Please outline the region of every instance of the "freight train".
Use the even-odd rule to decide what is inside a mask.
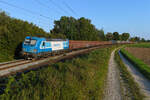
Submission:
[[[33,37],[27,36],[24,41],[22,45],[22,54],[25,59],[33,58],[38,59],[36,58],[46,57],[57,54],[67,52],[65,51],[70,51],[78,49],[85,48],[93,47],[103,45],[110,45],[118,43],[114,41],[102,41],[104,42],[96,41],[79,41],[64,39],[50,39],[37,37]],[[123,44],[128,43],[130,42],[119,42],[119,44]]]

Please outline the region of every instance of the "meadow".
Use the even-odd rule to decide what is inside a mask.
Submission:
[[[150,66],[150,48],[146,48],[132,47],[128,47],[124,49],[127,51],[137,58],[141,60],[146,64]]]
[[[150,48],[150,43],[138,43],[134,44],[128,45],[128,47],[133,47],[146,48]]]
[[[116,47],[113,47],[109,48],[105,48],[93,51],[91,53],[83,55],[79,57],[50,65],[43,68],[38,69],[34,71],[31,71],[27,73],[23,73],[20,75],[11,76],[7,78],[1,79],[0,82],[1,91],[0,100],[102,100],[106,81],[108,69],[108,63],[112,50]]]

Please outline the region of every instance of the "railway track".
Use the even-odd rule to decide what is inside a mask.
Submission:
[[[20,59],[20,60],[9,61],[9,62],[0,63],[0,66],[7,65],[8,64],[20,62],[25,60],[24,59]]]
[[[21,65],[26,64],[32,61],[20,60],[18,61],[12,62],[10,63],[0,64],[0,70],[3,70],[14,67]]]
[[[53,60],[53,62],[57,61],[58,59],[61,60],[65,59],[67,57],[80,54],[83,54],[92,50],[105,47],[108,47],[109,45],[107,46],[102,46],[96,47],[85,49],[78,50],[67,53],[65,55],[63,54],[59,54],[61,55],[53,56],[48,58],[44,58],[39,60],[32,61],[34,60],[22,60],[24,59],[13,61],[2,63],[0,63],[0,77],[4,77],[9,75],[12,74],[16,74],[17,72],[21,72],[31,69],[33,69],[33,66],[40,66],[44,64],[48,64],[49,62]],[[48,63],[45,63],[46,62]]]

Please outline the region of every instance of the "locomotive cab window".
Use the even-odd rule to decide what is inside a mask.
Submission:
[[[25,38],[24,45],[35,45],[36,44],[36,40],[26,39]]]
[[[30,45],[35,45],[36,44],[36,40],[31,40]]]
[[[25,39],[24,43],[25,45],[29,45],[30,43],[30,39]]]
[[[45,42],[43,42],[42,46],[45,46]]]

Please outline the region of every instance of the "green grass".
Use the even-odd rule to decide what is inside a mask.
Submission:
[[[5,88],[1,96],[0,95],[0,100],[102,100],[108,70],[108,63],[110,56],[111,53],[114,48],[104,48],[97,50],[93,51],[90,53],[77,58],[75,58],[71,60],[67,60],[63,62],[56,63],[40,69],[16,76],[10,77],[6,79],[0,81],[1,82],[0,86],[5,87]]]
[[[135,81],[134,80],[132,76],[125,65],[124,64],[121,59],[118,53],[118,51],[116,51],[115,54],[115,59],[118,65],[119,71],[120,69],[120,74],[124,84],[125,84],[125,88],[127,88],[128,92],[125,93],[126,94],[128,94],[126,95],[132,98],[132,100],[143,100],[144,97],[143,94],[140,93],[140,91],[139,87]],[[122,90],[122,94],[124,95],[124,93]]]
[[[150,48],[150,43],[139,43],[137,44],[133,44],[127,46],[129,47],[133,47],[146,48]]]
[[[150,79],[150,66],[149,66],[146,64],[141,60],[135,57],[130,53],[123,48],[122,47],[121,52],[134,66],[143,74],[143,75],[149,79]]]

